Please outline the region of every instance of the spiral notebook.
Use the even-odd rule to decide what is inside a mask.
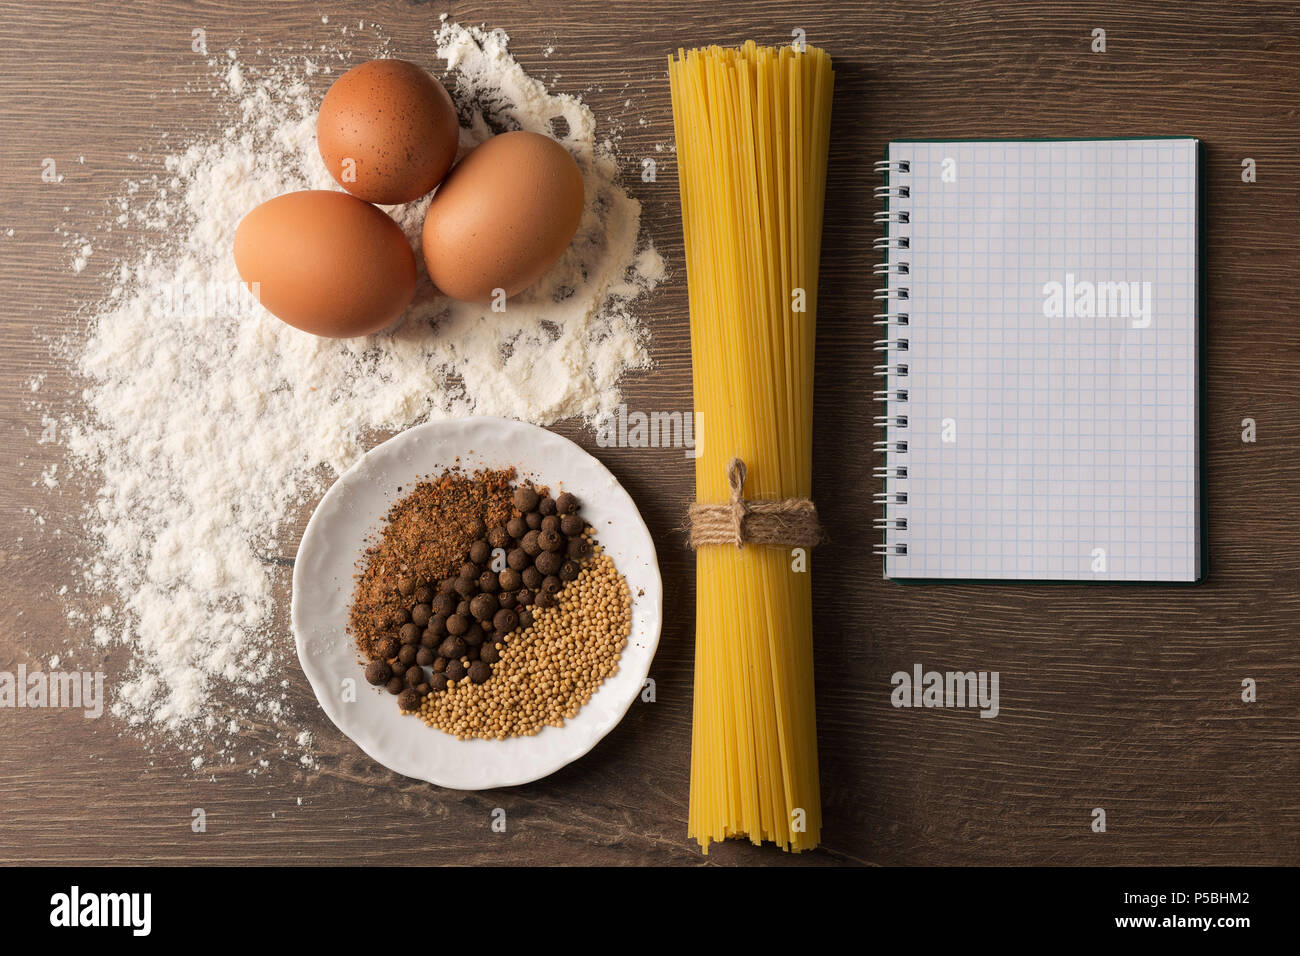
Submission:
[[[893,579],[989,579],[1136,582],[1198,582],[1204,574],[1206,546],[1201,479],[1202,332],[1200,218],[1200,149],[1197,139],[893,142],[878,169],[883,175],[877,292],[879,439],[884,571]]]

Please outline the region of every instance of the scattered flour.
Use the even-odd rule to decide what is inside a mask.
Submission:
[[[153,237],[114,269],[108,298],[93,308],[76,369],[85,380],[85,408],[58,425],[76,469],[99,487],[85,518],[93,547],[82,588],[112,601],[88,631],[81,611],[69,616],[94,645],[129,648],[130,672],[119,681],[112,711],[143,733],[156,732],[195,752],[222,749],[221,734],[250,723],[277,727],[301,747],[312,741],[282,726],[287,674],[296,667],[292,637],[273,595],[288,580],[286,523],[303,512],[331,480],[383,435],[422,420],[477,414],[503,415],[541,423],[606,415],[620,402],[619,381],[624,372],[649,365],[644,338],[632,308],[663,276],[663,259],[639,237],[640,205],[619,186],[616,158],[597,134],[595,116],[577,97],[550,93],[512,59],[506,34],[442,22],[435,41],[462,118],[463,149],[505,128],[523,128],[554,135],[574,154],[585,176],[586,206],[578,235],[562,261],[532,290],[512,300],[505,315],[439,298],[424,276],[406,320],[385,333],[354,341],[323,340],[289,328],[242,295],[229,249],[241,216],[271,197],[302,188],[335,188],[315,149],[315,111],[327,83],[307,83],[322,67],[305,56],[264,67],[243,62],[236,50],[212,63],[229,120],[226,130],[166,157],[166,174],[127,184],[113,207],[117,223]],[[389,210],[417,246],[427,200]],[[93,251],[87,245],[72,266],[79,272]],[[315,51],[315,58],[349,59],[335,51]]]

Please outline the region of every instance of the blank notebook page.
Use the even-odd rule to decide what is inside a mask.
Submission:
[[[885,471],[886,577],[915,578],[1192,582],[1201,579],[1198,330],[1198,148],[1193,138],[1114,141],[892,143],[888,159],[909,164],[908,172],[890,171],[888,210],[909,220],[887,226],[890,242],[889,356],[887,409]]]

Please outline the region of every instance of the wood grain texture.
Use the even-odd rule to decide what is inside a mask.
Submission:
[[[825,809],[824,848],[797,858],[740,844],[714,848],[709,864],[1300,863],[1300,648],[1300,327],[1294,314],[1300,265],[1295,223],[1300,205],[1300,21],[1295,4],[939,3],[632,2],[308,3],[164,2],[117,4],[2,0],[0,15],[0,440],[9,452],[0,461],[0,669],[66,652],[71,635],[53,591],[76,575],[85,488],[38,489],[33,482],[61,453],[40,441],[40,402],[75,403],[65,344],[82,334],[77,309],[106,288],[96,267],[74,275],[61,230],[89,233],[122,183],[174,145],[218,123],[188,43],[191,28],[204,26],[211,50],[238,46],[246,57],[337,40],[339,22],[377,22],[397,53],[431,65],[437,15],[506,28],[520,61],[623,125],[620,149],[631,190],[644,204],[644,227],[675,270],[645,311],[657,367],[626,382],[629,406],[647,411],[690,408],[689,349],[675,171],[665,160],[657,184],[638,181],[639,160],[672,140],[664,57],[675,47],[746,39],[783,43],[797,27],[834,56],[837,77],[817,359],[815,495],[835,540],[815,557],[818,720]],[[870,310],[871,165],[892,137],[1197,135],[1207,143],[1210,580],[1196,588],[891,584],[870,554]],[[595,451],[637,499],[660,547],[668,613],[655,665],[658,702],[638,705],[589,756],[542,782],[508,791],[458,794],[399,778],[373,764],[330,725],[301,681],[291,691],[292,721],[314,732],[320,766],[309,771],[277,755],[270,728],[252,729],[232,763],[195,775],[183,753],[146,747],[115,724],[55,711],[0,711],[0,861],[700,864],[685,835],[692,677],[693,565],[676,530],[693,490],[691,462],[678,450],[596,449],[592,434],[569,424],[556,429]],[[1001,715],[891,708],[889,674],[913,665],[1001,672]],[[123,252],[131,236],[116,233],[96,251],[96,266]],[[293,556],[310,504],[282,538],[282,557]],[[56,157],[65,182],[41,185],[40,160]],[[1242,678],[1258,680],[1259,703],[1239,702]],[[1240,420],[1259,422],[1259,443],[1242,445]],[[1088,52],[1092,28],[1107,29],[1108,52]],[[492,808],[508,810],[508,833],[489,831]],[[1092,808],[1107,808],[1108,833],[1090,832]],[[1241,158],[1257,159],[1258,183],[1241,183]],[[190,833],[193,807],[208,812],[208,833]],[[110,681],[121,652],[105,655]]]

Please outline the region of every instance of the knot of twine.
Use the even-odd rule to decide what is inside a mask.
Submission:
[[[709,504],[693,503],[689,509],[690,534],[689,545],[693,550],[708,545],[734,545],[738,548],[745,544],[811,548],[824,541],[824,533],[818,520],[815,504],[808,499],[794,498],[775,500],[747,500],[742,497],[748,468],[738,456],[730,461],[727,474],[731,500],[725,504]]]

